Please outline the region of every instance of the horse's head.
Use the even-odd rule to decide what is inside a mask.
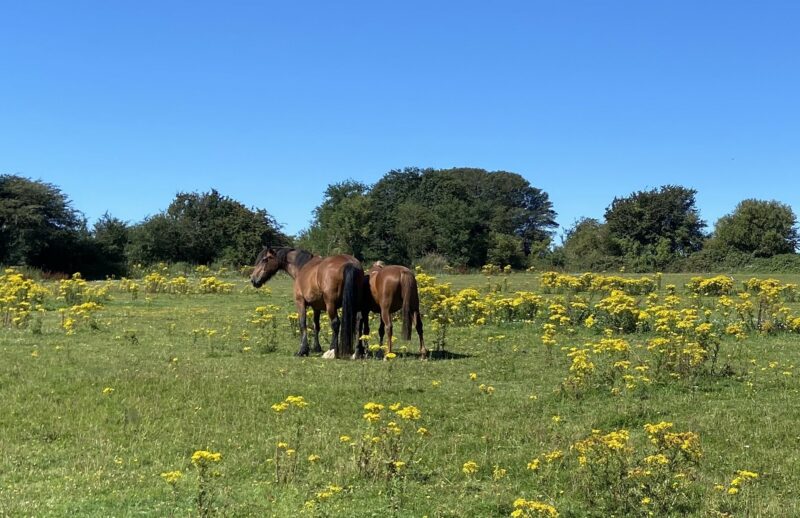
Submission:
[[[254,287],[258,288],[272,278],[278,271],[281,267],[281,263],[277,255],[275,250],[269,247],[265,247],[258,255],[251,278],[251,282]]]
[[[369,271],[372,272],[378,271],[384,268],[385,264],[383,261],[379,260],[374,262]]]

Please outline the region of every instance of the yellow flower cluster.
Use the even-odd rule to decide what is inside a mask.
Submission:
[[[184,275],[177,275],[169,278],[163,271],[152,271],[142,278],[145,293],[152,294],[168,293],[169,294],[184,295],[192,293],[209,294],[222,294],[231,293],[236,285],[222,281],[215,276],[204,276],[194,283]],[[130,291],[134,285],[137,292],[139,286],[127,279],[123,279],[117,284],[120,291]]]
[[[414,406],[409,405],[393,411],[401,418],[407,420],[419,420],[421,416],[421,412],[418,408]]]
[[[196,450],[191,457],[191,461],[195,466],[202,467],[208,466],[211,463],[216,463],[220,462],[222,457],[221,453],[217,452],[213,452],[206,450]]]
[[[309,404],[304,398],[303,396],[296,396],[290,395],[283,401],[276,403],[271,406],[271,409],[277,413],[281,413],[292,407],[302,409],[308,406]]]
[[[109,300],[110,283],[99,284],[92,286],[82,277],[80,273],[74,273],[70,279],[64,279],[59,281],[58,294],[58,299],[63,300],[70,305],[75,305],[84,302],[95,302],[99,303],[103,301]]]
[[[592,434],[588,437],[573,444],[572,448],[577,452],[579,465],[583,467],[590,463],[607,464],[609,455],[622,454],[628,454],[632,449],[627,445],[631,435],[624,428],[604,435],[598,430],[592,430]]]
[[[469,460],[463,464],[462,468],[462,472],[467,476],[471,476],[477,473],[479,469],[479,465],[475,461]]]
[[[635,298],[620,290],[613,289],[608,296],[600,300],[595,307],[596,311],[595,318],[604,327],[613,329],[621,332],[628,333],[636,331],[640,321],[646,322],[647,314],[643,315]]]
[[[554,518],[559,516],[557,509],[551,505],[535,500],[527,500],[523,498],[518,498],[513,503],[514,510],[511,514],[511,518],[520,518],[547,517]]]
[[[95,302],[86,302],[84,303],[75,305],[68,308],[63,308],[59,310],[62,316],[61,325],[68,335],[72,335],[81,327],[97,328],[97,323],[95,319],[95,313],[101,310],[102,306]]]
[[[593,273],[585,273],[579,276],[551,272],[544,272],[541,276],[541,284],[546,293],[554,292],[558,293],[569,292],[573,293],[584,292],[606,292],[617,290],[634,295],[652,292],[661,284],[661,274],[656,274],[652,276],[645,276],[638,279],[615,276],[609,276]]]
[[[383,404],[372,402],[367,402],[363,408],[367,411],[363,414],[363,418],[370,423],[375,423],[381,419],[381,411],[385,408]]]
[[[278,305],[269,304],[264,306],[259,306],[254,309],[254,313],[249,322],[257,327],[261,328],[273,325],[276,321],[275,313],[281,309]],[[295,313],[295,320],[297,317]]]
[[[202,277],[199,284],[198,289],[199,293],[207,294],[232,293],[235,284],[225,282],[218,279],[214,276]]]
[[[494,293],[483,295],[475,288],[465,288],[453,294],[449,284],[437,284],[435,277],[419,272],[417,276],[421,307],[428,318],[440,325],[483,325],[491,323],[534,320],[544,300],[540,295],[526,291],[517,291],[510,297],[504,297]]]
[[[730,495],[738,494],[743,486],[749,481],[757,479],[759,475],[755,472],[744,470],[740,470],[736,472],[736,476],[731,480],[730,484],[726,487],[722,485],[717,485],[716,489],[723,491]]]
[[[44,311],[42,304],[44,300],[50,293],[46,287],[27,277],[13,268],[8,268],[0,276],[0,321],[3,327],[24,327],[28,322],[33,311]]]
[[[714,296],[730,295],[734,289],[734,279],[729,276],[719,275],[714,277],[706,278],[698,276],[692,278],[686,283],[685,287],[688,291],[699,295]]]
[[[663,421],[656,424],[648,424],[644,425],[644,430],[648,435],[651,443],[656,446],[661,451],[673,458],[678,454],[682,454],[687,460],[696,461],[702,457],[702,451],[700,445],[700,438],[698,434],[694,432],[672,432],[673,423]]]
[[[673,432],[673,423],[662,422],[654,424],[645,424],[644,431],[649,439],[644,447],[637,447],[628,429],[620,429],[605,433],[594,429],[589,436],[574,443],[571,447],[577,461],[576,485],[597,508],[600,515],[615,516],[666,514],[678,502],[688,502],[694,493],[689,484],[693,478],[693,469],[700,457],[699,436],[692,432]]]
[[[309,500],[304,503],[304,509],[309,512],[320,512],[315,510],[322,504],[343,491],[341,486],[330,484],[323,490],[316,493],[314,499]]]
[[[160,475],[164,480],[168,484],[172,486],[176,485],[179,480],[183,477],[183,473],[179,470],[173,470],[175,471],[164,472]]]

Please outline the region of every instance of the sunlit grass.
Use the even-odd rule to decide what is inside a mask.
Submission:
[[[613,397],[607,389],[591,388],[575,393],[562,389],[571,362],[560,347],[597,340],[599,336],[582,327],[573,335],[558,335],[559,345],[549,354],[541,341],[541,322],[449,328],[444,359],[416,360],[414,341],[392,361],[336,361],[292,357],[300,344],[285,316],[293,310],[289,280],[280,276],[269,283],[271,294],[251,289],[243,279],[224,279],[237,285],[230,294],[113,294],[97,314],[98,329],[82,328],[67,336],[55,305],[43,317],[39,334],[28,328],[0,329],[0,454],[0,514],[48,516],[197,515],[199,475],[191,456],[201,450],[222,454],[205,475],[208,508],[225,515],[412,516],[510,516],[518,498],[552,504],[562,516],[585,516],[592,509],[585,499],[585,478],[576,477],[577,462],[570,447],[599,429],[604,434],[626,428],[638,450],[646,446],[645,424],[667,421],[699,435],[703,454],[692,471],[691,513],[730,512],[737,515],[788,516],[800,514],[800,478],[798,380],[793,368],[800,360],[796,334],[750,335],[743,343],[727,342],[723,353],[738,357],[733,373],[654,382],[635,396]],[[383,423],[389,423],[388,405],[414,406],[421,414],[413,423],[394,416],[409,438],[397,448],[399,464],[368,472],[359,469],[357,449],[366,435],[381,436],[364,417],[367,402],[385,404]],[[499,284],[501,290],[540,290],[539,274],[440,276],[439,280],[484,291]],[[251,321],[255,307],[277,304],[277,349],[264,355],[242,340],[241,332],[256,333]],[[281,441],[294,450],[291,476],[276,476],[276,447]],[[302,396],[309,405],[296,412],[277,412],[271,407],[289,396]],[[734,495],[726,492],[741,469],[760,474]],[[689,278],[666,276],[664,282],[682,286]],[[326,349],[331,331],[323,322],[321,341]],[[177,471],[183,475],[170,484],[162,474]],[[540,463],[537,471],[528,468],[535,457]],[[555,450],[565,457],[546,461]],[[629,334],[630,341],[641,342],[645,337]],[[465,474],[468,461],[478,466]]]

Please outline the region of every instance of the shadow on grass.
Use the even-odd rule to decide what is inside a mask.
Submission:
[[[437,350],[429,351],[429,356],[428,354],[430,360],[459,360],[469,358],[473,355],[453,352],[442,349],[443,350]]]
[[[445,350],[435,350],[428,352],[427,360],[433,361],[448,360],[459,360],[472,357],[472,355],[452,352]],[[394,351],[398,359],[419,359],[419,353],[415,351]],[[382,360],[384,355],[380,352],[376,354],[368,353],[364,360]]]

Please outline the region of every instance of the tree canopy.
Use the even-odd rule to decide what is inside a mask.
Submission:
[[[33,266],[46,270],[62,271],[72,263],[78,254],[77,243],[87,235],[85,222],[80,212],[72,208],[70,200],[59,188],[51,184],[26,178],[16,175],[0,175],[0,263],[4,264]]]
[[[323,255],[350,253],[363,260],[380,260],[398,264],[421,262],[434,266],[477,267],[488,262],[522,268],[531,265],[587,271],[626,268],[636,271],[716,271],[742,268],[796,272],[800,264],[797,251],[800,240],[795,213],[788,204],[747,198],[716,222],[712,235],[704,235],[705,222],[699,216],[693,189],[672,184],[615,198],[606,209],[603,221],[583,217],[564,233],[562,246],[550,247],[556,216],[547,193],[535,187],[517,173],[470,168],[438,169],[407,168],[389,171],[372,186],[351,179],[328,185],[308,227],[295,240],[284,234],[275,219],[264,209],[249,208],[213,189],[208,192],[179,192],[165,210],[132,226],[106,212],[89,230],[83,215],[57,186],[16,175],[0,175],[0,264],[30,266],[47,272],[82,273],[87,279],[126,274],[132,263],[249,264],[263,244],[299,246]]]
[[[546,193],[532,186],[518,174],[506,172],[489,172],[481,169],[463,168],[441,170],[409,168],[387,172],[371,189],[356,182],[343,182],[329,187],[310,227],[301,237],[300,243],[316,251],[350,252],[360,258],[378,259],[401,264],[408,264],[429,254],[442,254],[454,265],[479,266],[489,259],[522,267],[527,254],[546,247],[555,226],[555,213]]]
[[[696,190],[674,185],[667,185],[656,189],[635,192],[628,196],[614,199],[605,212],[605,219],[609,235],[612,254],[636,259],[644,268],[660,268],[676,258],[686,257],[702,248],[705,237],[703,231],[706,223],[700,219],[695,200]]]
[[[271,215],[262,209],[249,209],[242,204],[213,190],[206,193],[179,193],[164,212],[149,218],[131,230],[130,258],[134,260],[149,263],[161,261],[206,264],[219,261],[234,265],[251,263],[264,244],[284,245],[288,243],[288,237],[280,231],[280,227]]]
[[[797,219],[790,206],[780,202],[751,199],[746,199],[739,203],[732,213],[724,216],[717,221],[710,245],[723,250],[732,250],[752,255],[756,257],[770,257],[780,254],[793,253],[798,245]]]

